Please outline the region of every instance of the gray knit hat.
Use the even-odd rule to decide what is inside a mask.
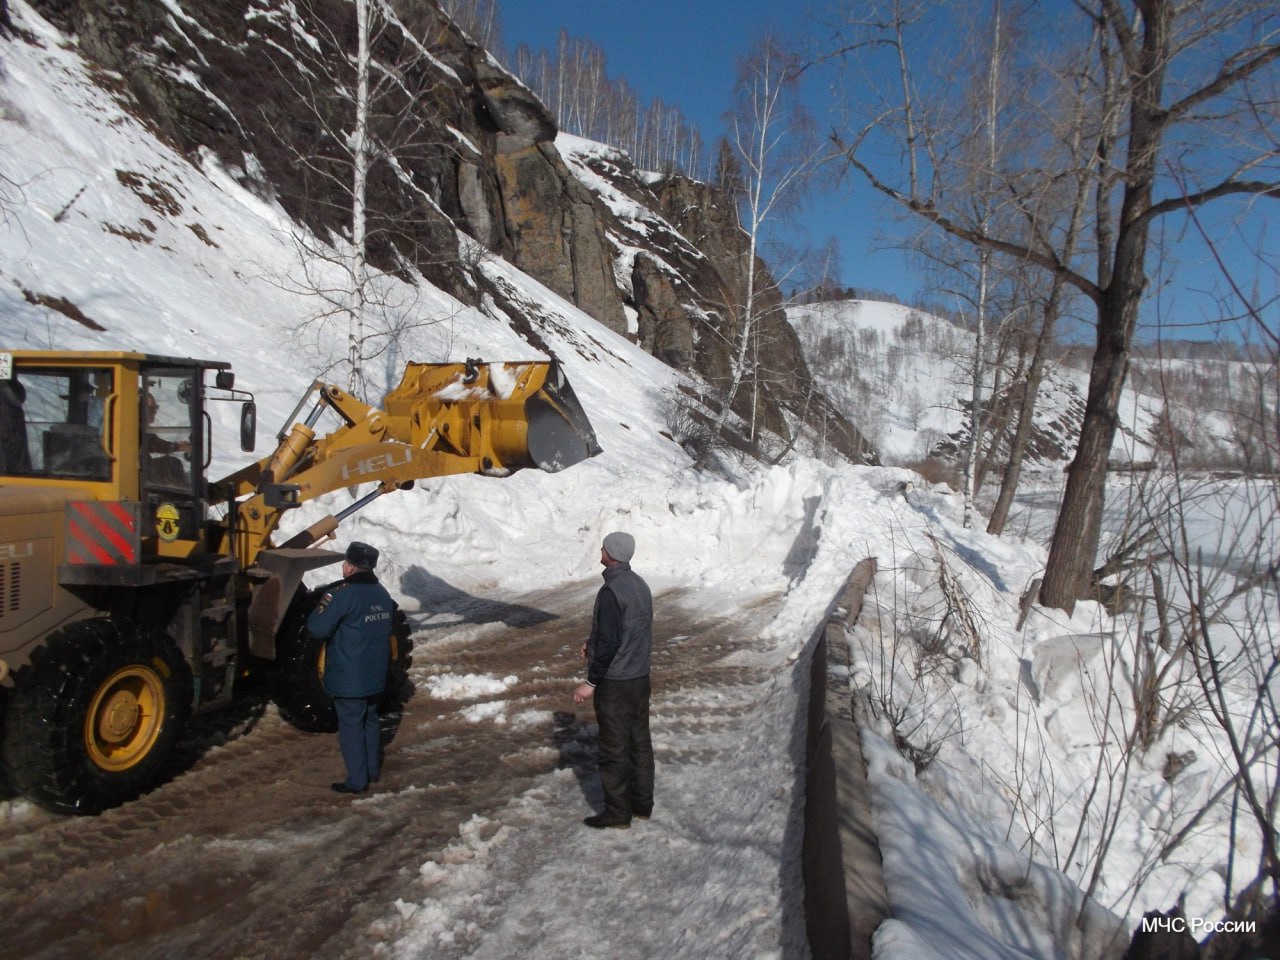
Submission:
[[[619,562],[629,562],[635,551],[635,540],[630,534],[623,532],[612,532],[605,536],[603,542],[603,547],[610,557]]]

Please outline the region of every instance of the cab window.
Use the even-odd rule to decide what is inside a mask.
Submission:
[[[115,390],[111,368],[98,369],[56,370],[26,368],[9,380],[0,381],[0,474],[8,475],[107,481],[111,479],[111,462],[104,440],[106,402]]]
[[[141,442],[144,455],[144,478],[147,484],[186,489],[192,485],[192,456],[194,433],[193,411],[191,402],[193,394],[191,373],[171,374],[153,372],[146,375],[140,384],[143,407],[143,431]]]

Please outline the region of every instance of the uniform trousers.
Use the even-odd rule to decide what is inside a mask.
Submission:
[[[363,790],[380,776],[380,726],[377,706],[381,693],[366,697],[333,697],[338,720],[338,739],[346,770],[346,785],[353,790]]]

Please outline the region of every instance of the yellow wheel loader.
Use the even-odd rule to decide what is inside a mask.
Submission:
[[[378,497],[423,479],[465,473],[502,477],[527,466],[557,472],[600,452],[589,421],[557,365],[549,362],[410,364],[380,410],[327,383],[312,383],[265,457],[217,481],[206,478],[213,439],[210,403],[239,403],[241,448],[253,450],[257,411],[251,394],[236,389],[228,363],[124,352],[0,351],[0,773],[9,789],[59,813],[96,813],[154,787],[185,719],[229,704],[246,678],[270,672],[273,697],[286,719],[308,730],[334,729],[332,705],[320,682],[325,648],[305,631],[305,619],[324,588],[306,590],[303,576],[343,556],[321,547],[344,518]],[[346,508],[286,537],[279,529],[289,510],[325,493],[363,486],[367,491]],[[402,614],[395,632],[385,702],[394,707],[407,684],[411,644]],[[338,425],[321,436],[316,428],[328,410]]]

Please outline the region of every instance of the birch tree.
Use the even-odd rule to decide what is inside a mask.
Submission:
[[[704,143],[697,125],[689,122],[679,107],[657,98],[644,105],[624,78],[609,78],[605,52],[590,40],[572,37],[563,28],[559,33],[554,58],[545,51],[535,52],[520,44],[507,60],[508,68],[547,104],[562,131],[609,144],[628,153],[638,168],[668,173],[678,171],[696,179],[705,168]]]
[[[496,0],[439,0],[442,10],[477,43],[496,54],[501,46],[501,20]]]
[[[820,151],[810,138],[811,122],[799,99],[800,59],[786,52],[777,38],[767,34],[758,41],[740,67],[734,110],[730,114],[728,139],[737,173],[739,219],[747,238],[739,300],[727,305],[726,337],[729,344],[729,367],[719,409],[711,429],[712,446],[719,439],[745,380],[755,376],[751,353],[757,348],[757,331],[767,310],[777,308],[777,290],[770,300],[761,288],[758,259],[766,228],[794,200],[819,161]]]
[[[989,231],[1002,205],[996,180],[1000,156],[998,145],[1001,134],[1006,36],[1001,0],[995,0],[990,21],[985,70],[976,87],[978,94],[977,112],[980,117],[971,149],[976,155],[971,178],[972,208],[982,231]],[[989,311],[995,282],[995,251],[985,247],[979,249],[975,293],[972,312],[974,343],[969,366],[970,382],[969,413],[970,427],[962,454],[963,474],[962,482],[963,524],[967,529],[973,527],[979,456],[985,430],[985,377],[987,370]]]
[[[340,235],[317,240],[311,232],[295,232],[302,276],[290,283],[322,304],[302,325],[325,325],[340,318],[345,325],[348,390],[363,395],[367,363],[391,347],[407,327],[428,321],[415,318],[412,301],[390,300],[388,290],[408,291],[409,286],[393,281],[392,274],[445,257],[458,257],[454,248],[444,254],[423,244],[405,250],[412,237],[429,232],[412,202],[371,209],[373,177],[385,188],[394,183],[397,192],[419,198],[424,209],[434,207],[425,189],[416,183],[411,168],[441,150],[440,140],[421,105],[439,79],[430,67],[430,53],[385,0],[350,0],[334,8],[302,1],[287,10],[292,49],[280,53],[276,69],[306,117],[312,133],[302,148],[287,140],[282,142],[306,180],[305,194],[297,199],[305,221],[341,225]],[[354,34],[354,50],[344,38]]]
[[[351,136],[352,170],[352,245],[353,301],[349,318],[348,354],[349,372],[348,391],[354,393],[363,376],[364,311],[367,282],[366,217],[369,159],[369,59],[370,9],[369,0],[355,0],[356,13],[357,45],[355,96],[355,121]]]

